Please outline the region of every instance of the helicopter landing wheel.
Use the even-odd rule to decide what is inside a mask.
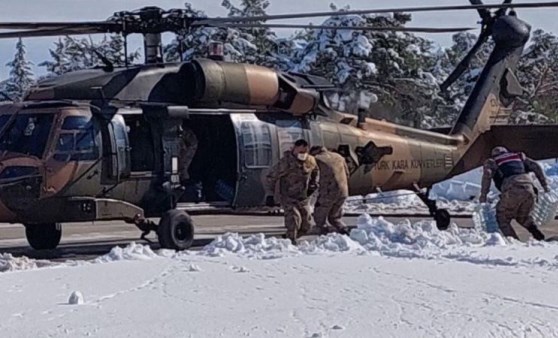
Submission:
[[[192,245],[194,238],[194,224],[192,218],[185,212],[180,210],[172,209],[165,212],[161,217],[157,231],[159,242],[162,248],[166,249],[181,250],[187,249]]]
[[[450,224],[451,218],[450,214],[449,213],[446,209],[437,209],[435,212],[434,217],[436,224],[436,225],[438,229],[443,231],[447,230]]]
[[[36,250],[48,250],[55,249],[60,242],[61,238],[61,223],[41,223],[39,224],[25,224],[25,231],[28,242],[31,247]]]

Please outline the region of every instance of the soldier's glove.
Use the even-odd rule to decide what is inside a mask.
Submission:
[[[271,207],[275,206],[274,196],[268,195],[270,196],[266,196],[265,203],[266,206]]]

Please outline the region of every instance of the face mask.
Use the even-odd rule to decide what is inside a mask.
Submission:
[[[297,154],[297,156],[298,160],[302,161],[306,161],[306,160],[308,157],[308,153],[301,153]]]

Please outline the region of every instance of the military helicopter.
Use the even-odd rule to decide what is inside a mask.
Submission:
[[[191,247],[195,229],[188,207],[199,197],[189,193],[179,179],[180,151],[183,130],[189,127],[200,141],[189,170],[190,176],[202,183],[205,200],[236,208],[265,207],[263,181],[267,171],[299,137],[335,150],[344,156],[351,167],[350,192],[354,195],[401,189],[413,189],[426,204],[440,229],[447,229],[451,216],[427,196],[431,185],[479,166],[494,145],[504,145],[539,159],[558,157],[558,145],[550,143],[540,146],[540,139],[558,137],[558,126],[514,126],[496,124],[521,91],[514,69],[529,38],[530,26],[518,18],[513,8],[558,7],[558,2],[539,3],[483,5],[480,0],[471,0],[471,5],[388,9],[225,18],[193,18],[182,11],[148,7],[132,12],[117,12],[106,22],[0,23],[1,38],[110,33],[143,34],[146,64],[115,68],[108,62],[101,68],[73,72],[39,82],[26,96],[23,102],[0,105],[0,222],[24,223],[29,244],[36,249],[53,249],[60,243],[62,223],[110,220],[122,220],[135,225],[145,234],[156,230],[161,247],[180,250]],[[482,24],[479,40],[441,87],[447,88],[461,75],[480,46],[491,37],[496,45],[454,127],[447,130],[421,130],[333,110],[322,93],[333,85],[321,77],[290,72],[280,72],[255,65],[224,62],[218,56],[186,62],[163,63],[161,36],[163,32],[179,32],[199,26],[230,27],[267,27],[454,32],[468,28],[339,27],[271,24],[261,23],[279,19],[375,13],[468,10],[480,12]],[[158,225],[149,218],[160,217]]]

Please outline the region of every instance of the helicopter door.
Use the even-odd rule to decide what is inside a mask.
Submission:
[[[104,149],[111,156],[107,156],[107,162],[104,167],[107,173],[106,177],[113,181],[117,181],[121,179],[129,176],[131,167],[129,142],[125,123],[123,117],[120,115],[115,115],[108,125],[108,146]]]
[[[260,205],[264,199],[265,193],[262,183],[262,173],[272,165],[272,125],[268,123],[258,120],[255,116],[247,115],[241,116],[232,116],[237,136],[239,165],[238,170],[237,193],[234,201],[234,205],[244,207]]]

